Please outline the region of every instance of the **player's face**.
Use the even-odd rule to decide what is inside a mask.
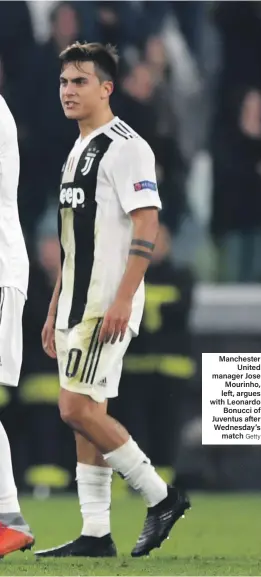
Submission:
[[[112,90],[112,83],[107,81],[101,83],[96,74],[93,62],[81,62],[78,67],[72,63],[65,64],[60,76],[60,98],[64,112],[67,118],[80,121],[86,118],[96,110],[109,96]]]

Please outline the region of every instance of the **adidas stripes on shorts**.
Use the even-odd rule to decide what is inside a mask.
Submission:
[[[81,323],[70,329],[56,329],[55,334],[55,340],[60,382],[60,386],[65,389],[70,391],[87,395],[97,402],[104,402],[107,398],[117,397],[123,362],[123,358],[132,338],[132,332],[130,328],[127,328],[124,339],[121,343],[119,338],[115,344],[105,343],[100,344],[98,340],[99,333],[102,323],[102,319],[93,319]]]

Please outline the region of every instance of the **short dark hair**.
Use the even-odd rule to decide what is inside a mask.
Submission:
[[[101,82],[105,80],[111,80],[114,84],[117,80],[118,66],[118,62],[119,60],[116,48],[109,44],[105,45],[98,43],[81,43],[77,41],[66,48],[59,56],[62,65],[69,63],[93,62],[98,77]]]

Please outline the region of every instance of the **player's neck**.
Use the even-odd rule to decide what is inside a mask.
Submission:
[[[114,116],[110,108],[101,112],[101,111],[98,112],[89,117],[78,122],[81,138],[85,138],[94,131],[106,124],[112,120],[113,120]]]

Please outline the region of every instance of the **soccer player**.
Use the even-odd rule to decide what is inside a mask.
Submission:
[[[115,556],[116,549],[110,533],[110,494],[112,470],[119,472],[129,484],[143,496],[149,507],[143,530],[132,552],[132,556],[146,555],[166,539],[172,527],[190,505],[187,497],[173,487],[168,487],[156,472],[149,460],[122,426],[107,414],[107,399],[117,396],[124,355],[133,336],[137,336],[144,306],[144,276],[152,255],[158,228],[158,211],[161,207],[156,181],[154,155],[148,144],[124,122],[113,115],[109,102],[117,77],[117,55],[111,47],[98,44],[83,44],[75,43],[61,53],[60,97],[66,118],[78,121],[80,134],[64,165],[61,178],[58,228],[61,246],[61,268],[42,335],[44,349],[52,358],[57,355],[61,388],[59,403],[61,418],[75,431],[77,450],[77,473],[78,492],[83,520],[82,535],[74,541],[57,548],[36,553],[40,556]]]
[[[19,381],[22,358],[22,316],[27,293],[29,266],[26,248],[20,225],[17,203],[17,192],[19,176],[19,154],[15,121],[3,97],[0,95],[0,385],[17,387]],[[0,557],[20,549],[23,550],[30,549],[34,543],[34,539],[29,527],[21,515],[13,473],[9,442],[3,426],[0,421]]]

